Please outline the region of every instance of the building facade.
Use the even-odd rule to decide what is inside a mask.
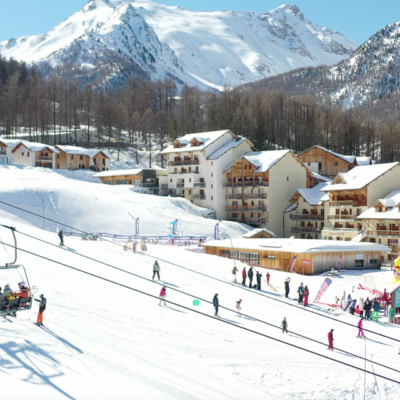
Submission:
[[[55,168],[56,161],[56,157],[59,152],[55,147],[46,145],[40,143],[28,142],[20,142],[12,151],[14,158],[14,163],[16,164],[34,167]]]
[[[162,152],[168,160],[168,191],[171,196],[183,197],[201,207],[215,209],[218,219],[225,219],[227,214],[225,208],[225,190],[223,184],[224,177],[223,173],[224,169],[239,157],[251,150],[253,144],[245,138],[240,138],[229,130],[206,132],[186,135],[175,140],[173,144]]]
[[[56,145],[55,147],[59,152],[56,158],[56,169],[90,169],[96,171],[109,171],[110,163],[111,156],[107,152],[100,150],[87,149],[82,147]]]

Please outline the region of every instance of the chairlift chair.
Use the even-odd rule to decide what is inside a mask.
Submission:
[[[0,265],[0,270],[10,270],[22,268],[25,276],[25,281],[31,295],[27,298],[17,298],[13,300],[7,300],[5,299],[0,301],[0,316],[4,316],[8,314],[21,311],[30,310],[32,306],[32,301],[33,299],[30,286],[28,276],[25,267],[21,264],[16,264],[17,258],[17,243],[15,235],[15,228],[10,227],[2,225],[0,225],[11,230],[14,238],[15,257],[14,261],[10,263],[6,263],[5,265]]]

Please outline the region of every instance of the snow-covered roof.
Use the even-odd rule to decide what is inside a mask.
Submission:
[[[249,152],[245,154],[228,166],[224,171],[225,172],[231,168],[236,163],[243,158],[245,159],[257,168],[254,172],[266,172],[281,159],[287,154],[290,153],[290,150],[271,150],[273,151]]]
[[[356,157],[356,162],[358,166],[361,166],[370,165],[372,161],[371,162],[371,157]]]
[[[345,161],[350,163],[354,163],[356,157],[354,156],[346,156],[335,152],[327,149],[323,147],[318,145],[314,145],[314,146],[306,150],[299,154],[297,155],[299,156],[304,153],[309,151],[314,148],[317,148],[322,150],[328,153]]]
[[[393,191],[384,198],[376,201],[373,207],[371,207],[367,210],[358,216],[357,219],[368,219],[391,220],[400,220],[400,211],[398,206],[400,203],[400,190],[395,190],[397,191]],[[374,206],[380,202],[383,206],[389,208],[385,211],[379,212],[375,210]]]
[[[25,141],[20,141],[20,142],[13,151],[14,152],[19,145],[23,145],[29,150],[33,152],[40,152],[46,149],[49,149],[55,153],[57,154],[60,152],[53,146],[52,146],[45,144],[33,142]]]
[[[104,171],[93,175],[93,177],[98,177],[96,178],[105,177],[118,176],[133,175],[137,175],[141,173],[144,169],[142,168],[140,169],[132,169],[120,170]]]
[[[290,204],[284,211],[284,213],[289,212],[294,210],[298,207],[297,203],[294,202]]]
[[[311,188],[298,189],[296,193],[299,193],[309,205],[319,205],[323,204],[324,201],[328,201],[329,200],[329,196],[327,193],[320,191],[328,185],[328,183],[321,183]]]
[[[273,251],[296,253],[335,253],[363,251],[368,252],[378,251],[379,252],[385,252],[391,250],[386,246],[375,243],[370,243],[360,242],[324,240],[310,239],[295,239],[280,238],[276,239],[255,239],[251,240],[245,239],[232,239],[233,248],[236,248],[252,250],[262,250],[269,249]],[[216,240],[205,243],[205,246],[232,248],[230,240]]]
[[[318,174],[314,172],[312,172],[312,177],[318,180],[322,180],[329,183],[329,182],[333,181],[332,180],[322,175]]]
[[[243,238],[250,238],[255,235],[261,232],[265,232],[269,234],[274,237],[276,237],[276,235],[271,231],[267,229],[263,228],[257,228],[251,231],[250,231],[243,235]]]
[[[22,142],[23,142],[22,140],[12,139],[1,139],[0,137],[0,142],[4,144],[5,146],[14,148],[15,147]]]
[[[252,146],[253,146],[249,140],[245,138],[235,138],[237,139],[233,139],[222,146],[217,150],[209,156],[206,158],[209,160],[213,160],[217,159],[231,149],[236,147],[240,145],[242,143],[247,140],[250,144]]]
[[[76,146],[64,145],[56,145],[57,148],[63,152],[67,154],[74,155],[84,155],[92,158],[96,156],[97,154],[102,153],[106,156],[106,157],[111,159],[112,157],[109,153],[103,150],[93,149],[89,149],[81,147]]]
[[[321,189],[326,192],[334,191],[347,190],[355,190],[363,188],[379,177],[395,167],[400,164],[397,162],[392,163],[380,164],[362,166],[358,166],[346,173],[339,173],[332,183],[328,184],[325,188]],[[340,183],[334,183],[339,180],[340,178]]]
[[[198,150],[202,150],[227,133],[231,130],[222,130],[218,131],[207,132],[188,134],[182,137],[175,139],[184,145],[182,147],[176,148],[172,145],[169,146],[160,153],[165,154],[183,152]],[[202,143],[200,146],[193,147],[189,142],[194,139],[195,139]]]

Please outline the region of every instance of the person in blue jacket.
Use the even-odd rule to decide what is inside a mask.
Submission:
[[[214,298],[213,299],[213,304],[215,309],[215,313],[214,316],[218,316],[218,311],[219,303],[218,294],[215,294]]]

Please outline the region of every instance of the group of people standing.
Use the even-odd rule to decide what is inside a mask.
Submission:
[[[308,306],[308,300],[310,292],[307,285],[303,286],[303,283],[301,283],[297,290],[298,296],[298,302],[299,304],[303,304],[304,306]]]
[[[243,267],[242,274],[242,286],[246,286],[246,281],[248,277],[249,281],[248,287],[251,288],[255,288],[259,290],[261,290],[261,283],[262,275],[258,270],[254,275],[254,271],[252,265],[247,272],[245,267]],[[232,281],[233,283],[237,283],[236,272],[237,274],[238,270],[235,266],[232,270]],[[270,275],[267,271],[266,278],[268,285],[269,283]],[[254,276],[255,276],[256,282],[253,286],[253,280]]]

